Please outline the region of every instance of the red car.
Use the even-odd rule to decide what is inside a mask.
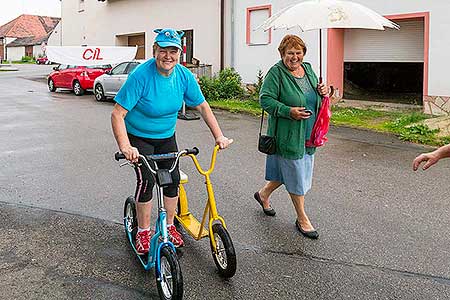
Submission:
[[[51,63],[45,55],[44,57],[40,57],[36,59],[36,64],[49,64]]]
[[[93,88],[94,81],[96,78],[112,68],[111,65],[83,66],[64,65],[62,64],[53,68],[55,70],[49,74],[48,79],[48,87],[51,92],[55,92],[57,88],[61,88],[70,89],[74,91],[75,95],[80,96],[84,94],[86,90],[92,90]]]

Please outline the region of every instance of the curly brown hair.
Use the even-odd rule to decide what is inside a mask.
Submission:
[[[287,49],[293,48],[298,49],[302,49],[305,56],[307,49],[306,45],[303,40],[299,37],[295,35],[286,35],[282,40],[279,45],[278,50],[281,56],[282,57],[283,57]]]

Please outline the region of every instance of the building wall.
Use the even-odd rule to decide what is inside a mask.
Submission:
[[[271,5],[272,15],[283,8],[299,1],[295,0],[268,0],[270,1],[257,0],[235,1],[235,40],[234,44],[235,60],[234,68],[240,73],[244,82],[255,82],[258,70],[262,70],[265,73],[275,63],[281,59],[277,48],[283,37],[287,34],[297,34],[304,40],[308,49],[304,60],[312,63],[314,70],[318,70],[318,40],[318,33],[315,31],[301,33],[298,29],[284,30],[286,29],[272,30],[271,41],[270,45],[247,45],[246,41],[247,17],[247,8],[255,7],[265,5]],[[323,48],[323,57],[326,58],[326,42]],[[326,34],[324,31],[323,40],[326,41]]]
[[[62,27],[61,22],[62,24],[61,20],[56,27],[53,30],[47,42],[47,45],[52,46],[61,46],[62,36]]]
[[[230,67],[233,65],[234,55],[232,52],[234,41],[234,33],[233,28],[234,21],[232,17],[232,12],[234,9],[236,0],[224,0],[224,6],[225,10],[224,21],[225,32],[224,39],[224,67]]]
[[[372,9],[384,16],[429,12],[429,32],[428,75],[425,81],[428,85],[427,93],[424,97],[425,102],[438,96],[445,100],[450,96],[450,86],[446,75],[450,67],[450,61],[448,57],[448,45],[450,45],[450,35],[446,33],[450,30],[450,20],[447,15],[450,10],[450,1],[436,0],[423,1],[419,0],[400,0],[396,1],[386,0],[375,1],[371,0],[352,0]],[[275,62],[279,59],[277,48],[282,37],[288,33],[298,34],[307,43],[308,51],[305,60],[311,62],[317,73],[318,66],[318,44],[317,31],[300,33],[298,29],[285,30],[281,29],[272,32],[272,44],[262,46],[246,46],[246,8],[255,6],[272,4],[272,14],[287,6],[299,1],[296,0],[249,0],[247,1],[235,1],[236,6],[235,17],[235,48],[236,58],[234,67],[242,76],[245,82],[255,81],[257,70],[261,69],[265,72]],[[323,34],[323,58],[326,62],[327,52],[327,33]],[[324,63],[324,78],[327,78],[326,64]],[[444,101],[450,105],[450,101]]]
[[[21,46],[22,47],[7,47],[7,57],[8,61],[17,61],[22,59],[22,58],[25,54],[25,47]]]
[[[33,48],[33,56],[36,58],[43,56],[44,56],[44,51],[42,50],[42,46],[40,45],[34,45]]]
[[[8,48],[5,46],[8,44],[16,39],[17,38],[14,38],[6,37],[4,41],[5,47],[5,51],[4,55],[5,55],[4,59],[9,61],[13,59],[11,59],[9,57]]]
[[[116,36],[137,33],[144,33],[146,38],[146,58],[150,58],[152,54],[152,46],[155,35],[152,29],[168,27],[173,27],[177,29],[194,29],[194,57],[199,59],[201,63],[212,64],[214,72],[220,68],[220,0],[173,0],[168,4],[166,0],[120,0],[100,2],[96,0],[84,0],[84,11],[79,11],[79,1],[71,0],[62,0],[62,45],[66,46],[73,45],[124,45],[124,39]]]
[[[8,62],[9,61],[18,61],[22,59],[22,58],[25,54],[25,46],[19,46],[17,47],[7,47]],[[41,45],[34,45],[33,48],[33,55],[36,59],[37,58],[44,55]]]

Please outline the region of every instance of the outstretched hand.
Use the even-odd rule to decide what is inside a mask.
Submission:
[[[413,164],[413,170],[416,172],[422,162],[426,162],[425,163],[422,167],[423,171],[427,169],[438,162],[440,158],[433,152],[429,152],[431,153],[425,153],[418,156],[414,159]]]
[[[224,149],[228,147],[229,145],[233,143],[233,139],[230,139],[222,135],[215,140],[216,144],[217,145],[218,145],[220,149]]]

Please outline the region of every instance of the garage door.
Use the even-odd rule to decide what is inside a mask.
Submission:
[[[142,35],[128,36],[128,46],[136,46],[137,44],[138,48],[137,53],[135,58],[138,59],[145,59],[145,36],[143,33]]]
[[[424,24],[423,20],[397,21],[400,26],[400,30],[388,29],[384,31],[372,30],[350,29],[345,29],[344,46],[344,62],[423,62],[424,58],[424,51],[423,47],[424,41]]]

